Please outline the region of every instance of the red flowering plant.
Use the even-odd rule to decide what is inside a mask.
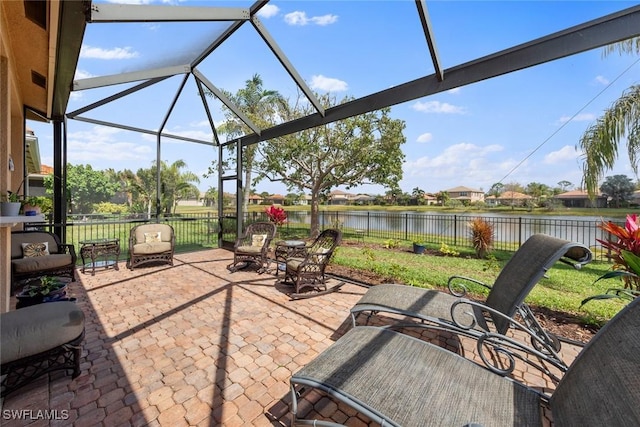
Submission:
[[[599,277],[596,281],[617,277],[621,277],[624,283],[624,289],[611,288],[604,294],[590,297],[582,301],[582,304],[595,299],[622,298],[632,299],[640,295],[640,222],[637,214],[631,214],[626,216],[626,221],[624,227],[609,221],[599,225],[599,228],[611,235],[607,240],[600,239],[596,239],[603,247],[611,252],[614,263],[612,270]]]
[[[286,222],[287,218],[287,214],[283,208],[277,207],[272,205],[271,207],[265,208],[265,212],[271,222],[275,224],[277,228],[282,225]]]

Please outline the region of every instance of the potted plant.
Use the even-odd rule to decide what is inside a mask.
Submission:
[[[425,252],[426,248],[426,243],[418,241],[414,241],[413,244],[413,252],[416,254],[422,254]]]
[[[52,208],[52,201],[49,197],[41,196],[30,196],[25,199],[24,204],[24,214],[28,216],[33,215],[38,215],[44,213],[50,212]]]
[[[15,296],[17,297],[21,306],[25,306],[48,302],[58,301],[66,298],[66,290],[70,279],[52,276],[44,276],[39,278],[29,280],[23,288],[21,292]]]
[[[5,194],[2,194],[0,205],[0,216],[18,216],[20,209],[22,205],[19,194],[9,191]]]

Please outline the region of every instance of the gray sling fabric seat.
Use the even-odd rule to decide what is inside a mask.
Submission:
[[[521,329],[528,334],[534,347],[553,359],[566,369],[556,352],[560,349],[560,343],[555,337],[546,333],[524,301],[529,292],[551,267],[559,260],[579,268],[591,261],[592,255],[589,249],[580,243],[571,242],[542,234],[535,234],[528,239],[515,253],[501,271],[492,287],[469,277],[453,276],[449,279],[449,293],[404,285],[388,284],[372,286],[351,309],[353,325],[357,327],[357,319],[360,314],[393,313],[421,321],[409,323],[405,322],[389,326],[416,326],[447,330],[470,337],[478,337],[493,330],[503,336],[510,327]],[[485,303],[475,302],[462,297],[466,294],[465,283],[473,283],[488,287],[490,291]],[[518,313],[523,323],[518,323],[514,317]],[[491,330],[490,322],[495,326]]]
[[[335,425],[316,420],[298,420],[299,395],[312,388],[320,390],[336,400],[343,402],[380,424],[396,426],[451,426],[460,427],[470,424],[479,424],[483,426],[539,426],[543,424],[542,409],[549,407],[555,426],[623,426],[640,425],[640,376],[640,297],[631,303],[601,329],[582,350],[550,396],[488,370],[465,358],[424,341],[389,329],[365,326],[352,329],[290,378],[294,424]]]

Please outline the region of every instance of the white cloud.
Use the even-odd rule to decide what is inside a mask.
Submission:
[[[565,163],[568,161],[575,161],[581,154],[576,148],[572,146],[566,145],[559,150],[549,153],[545,156],[543,160],[545,164],[554,164]]]
[[[458,114],[464,114],[464,109],[465,108],[446,103],[442,103],[438,101],[432,101],[422,102],[418,101],[411,107],[415,110],[420,112],[431,113]]]
[[[559,120],[560,123],[565,123],[569,121],[577,122],[580,121],[593,121],[597,118],[596,117],[593,113],[582,113],[575,116],[576,117],[568,116],[562,116]]]
[[[329,14],[320,16],[308,17],[305,12],[301,11],[297,11],[286,14],[284,17],[285,22],[290,25],[299,26],[304,26],[310,24],[314,24],[322,26],[329,25],[334,23],[338,21],[338,16]]]
[[[311,88],[315,90],[320,90],[328,92],[338,92],[347,91],[348,87],[347,83],[341,80],[333,78],[326,77],[322,75],[314,75],[311,79]]]
[[[607,85],[611,82],[608,79],[603,76],[599,75],[595,78],[595,82],[603,85]]]
[[[195,129],[191,130],[177,130],[180,128],[174,128],[172,129],[166,129],[165,133],[173,135],[196,139],[202,141],[209,142],[213,141],[213,133]],[[141,137],[149,142],[153,142],[157,141],[156,135],[146,134],[142,134]],[[164,138],[162,143],[184,143],[184,141],[177,140],[172,138]]]
[[[458,94],[460,93],[462,89],[461,87],[456,87],[458,88],[454,88],[447,91],[447,93],[452,94]]]
[[[503,150],[503,146],[497,145],[480,146],[468,143],[461,143],[446,148],[434,156],[425,156],[406,162],[403,166],[404,173],[403,188],[413,188],[417,186],[428,191],[439,191],[459,185],[464,185],[479,189],[489,186],[507,173],[516,163],[512,160],[508,161],[496,158],[495,153]]]
[[[433,139],[433,135],[432,134],[427,132],[420,135],[418,137],[416,141],[420,143],[425,143],[429,142]]]
[[[106,49],[95,47],[87,45],[82,45],[80,53],[80,58],[84,58],[103,59],[107,60],[118,59],[129,59],[134,58],[139,56],[138,52],[133,51],[131,47],[118,48]]]
[[[274,16],[279,12],[279,8],[275,5],[268,4],[264,6],[259,10],[258,15],[263,18],[270,18]]]
[[[94,164],[94,162],[102,160],[117,161],[130,161],[147,160],[153,151],[151,147],[138,143],[123,141],[119,138],[124,131],[113,128],[100,126],[96,126],[87,131],[79,131],[68,134],[68,152],[69,162],[73,164],[89,163]]]
[[[86,71],[77,69],[74,76],[74,79],[78,80],[80,79],[84,79],[94,77],[94,75]]]
[[[327,14],[327,15],[318,16],[316,17],[312,17],[311,20],[314,24],[321,26],[329,25],[334,23],[338,21],[338,16],[336,15]]]

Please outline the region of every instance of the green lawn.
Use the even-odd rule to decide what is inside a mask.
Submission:
[[[470,250],[462,248],[454,248],[460,252],[459,256],[414,255],[408,243],[401,243],[399,248],[392,250],[369,244],[364,247],[341,245],[331,262],[341,265],[372,271],[385,276],[384,280],[428,288],[445,288],[449,277],[455,274],[474,278],[489,284],[493,283],[502,267],[511,256],[510,252],[494,252],[495,261],[476,259]],[[611,264],[597,263],[593,262],[580,270],[558,262],[534,288],[526,300],[529,304],[576,315],[586,323],[600,326],[618,312],[625,303],[619,300],[595,301],[580,308],[581,301],[588,296],[603,293],[609,288],[621,286],[621,282],[617,280],[605,280],[595,283],[596,279],[611,268]],[[470,290],[477,295],[486,295],[486,290],[479,286]]]

